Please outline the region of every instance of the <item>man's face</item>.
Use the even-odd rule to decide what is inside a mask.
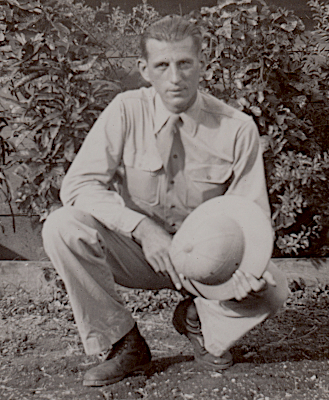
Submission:
[[[178,113],[186,111],[194,102],[197,95],[197,91],[202,64],[201,54],[196,51],[193,40],[190,36],[180,41],[171,43],[154,39],[148,39],[146,46],[148,56],[147,60],[143,59],[139,60],[139,68],[142,75],[145,80],[152,84],[152,85],[160,96],[164,104],[168,110],[174,113]]]

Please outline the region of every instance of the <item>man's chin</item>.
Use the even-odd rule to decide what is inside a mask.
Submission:
[[[189,107],[189,102],[185,100],[187,99],[183,99],[176,97],[175,97],[168,99],[168,101],[166,102],[166,106],[169,110],[170,111],[176,113],[180,113],[186,111]]]

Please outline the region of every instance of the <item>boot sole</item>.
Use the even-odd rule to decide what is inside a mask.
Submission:
[[[232,359],[230,360],[224,361],[220,364],[216,364],[209,362],[204,361],[195,354],[194,353],[194,358],[197,364],[201,366],[205,369],[211,371],[221,371],[227,369],[233,365],[233,361]],[[186,336],[186,337],[191,343],[194,348],[193,342],[192,344],[190,337],[189,339],[188,335],[188,332],[185,325],[184,324],[181,320],[181,316],[179,315],[175,316],[175,314],[172,320],[172,323],[177,332],[182,335]]]
[[[233,364],[233,360],[230,360],[225,363],[221,364],[214,364],[209,362],[205,362],[204,360],[199,359],[195,357],[195,360],[198,365],[202,366],[202,368],[207,370],[210,371],[221,371],[230,368]]]
[[[152,362],[142,365],[140,365],[136,367],[130,371],[114,378],[100,381],[101,380],[84,380],[83,382],[83,386],[88,386],[97,387],[109,385],[116,383],[122,380],[126,377],[132,375],[142,374],[146,372],[150,369]]]

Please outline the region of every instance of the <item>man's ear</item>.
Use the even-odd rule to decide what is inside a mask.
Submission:
[[[148,68],[148,64],[146,59],[144,58],[139,58],[137,62],[137,66],[141,75],[142,75],[143,79],[148,82],[151,83],[150,80]]]

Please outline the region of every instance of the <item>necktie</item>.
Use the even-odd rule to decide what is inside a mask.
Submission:
[[[184,172],[185,164],[185,152],[181,137],[180,129],[183,127],[183,120],[177,115],[172,115],[157,137],[157,146],[162,159],[165,173],[166,187],[163,201],[164,209],[164,217],[172,232],[176,231],[175,227],[177,219],[180,215],[180,210],[184,209],[184,205],[186,201],[187,192],[186,185],[186,181]]]
[[[157,136],[157,147],[164,165],[164,169],[168,172],[168,165],[174,142],[174,137],[179,135],[178,128],[178,124],[180,120],[180,115],[174,114],[169,117],[166,123]]]

